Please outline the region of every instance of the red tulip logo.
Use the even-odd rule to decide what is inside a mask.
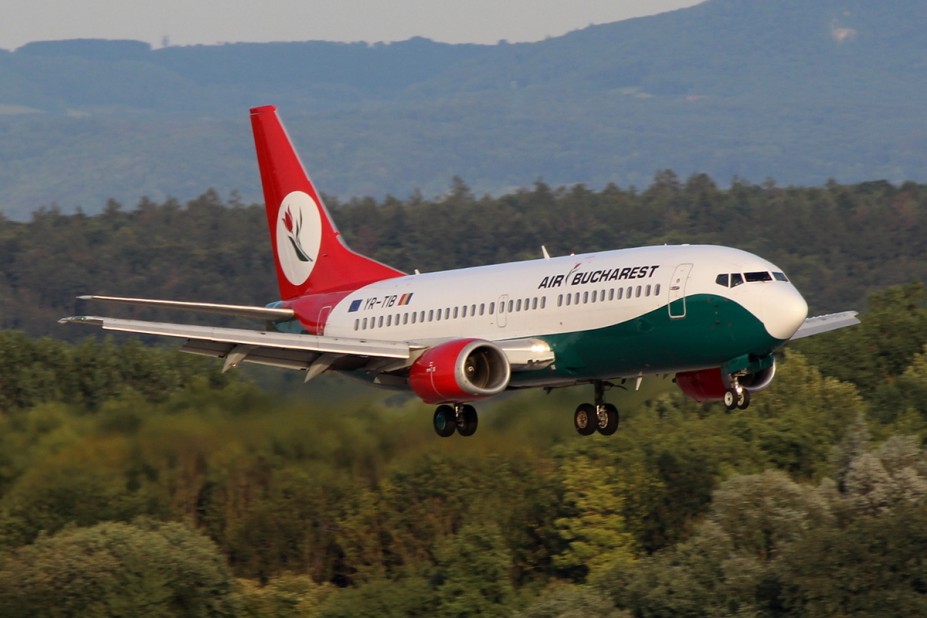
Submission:
[[[295,230],[294,227],[294,219],[288,206],[284,214],[283,221],[285,227],[287,231],[287,237],[292,246],[298,260],[302,262],[312,262],[313,260],[303,248],[300,239],[300,233],[302,226],[302,212],[297,209],[298,218],[295,222]]]

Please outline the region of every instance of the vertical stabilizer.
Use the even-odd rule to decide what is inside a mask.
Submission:
[[[251,108],[251,118],[257,157],[265,199],[265,204],[281,299],[286,300],[312,293],[352,289],[371,282],[403,275],[400,271],[353,252],[346,246],[306,172],[273,106]]]

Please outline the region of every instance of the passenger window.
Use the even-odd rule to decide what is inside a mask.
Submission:
[[[430,322],[434,321],[434,311],[432,308],[428,313],[428,321]]]
[[[576,304],[578,305],[580,301],[580,292],[576,292],[575,295],[574,300],[574,304]]]
[[[538,300],[536,297],[532,299],[532,310],[536,310],[538,307]]]
[[[368,322],[368,318],[364,317],[366,318],[363,318],[362,329],[365,330],[367,329]]]
[[[641,293],[642,289],[641,286],[637,286],[636,291],[636,296],[638,299],[641,295]]]
[[[392,325],[392,315],[388,315],[387,317],[387,321],[386,326],[388,327]]]
[[[360,319],[355,319],[354,324],[354,329],[355,331],[359,330]]]
[[[417,315],[417,313],[416,312],[412,312],[411,315],[411,322],[412,324],[416,324],[417,320],[416,321]]]
[[[489,305],[489,315],[493,315],[495,310],[495,303],[493,302],[492,301]]]
[[[378,328],[383,328],[384,316],[380,315],[378,319],[378,325],[377,323]]]
[[[518,299],[516,305],[515,311],[521,311],[522,305],[522,300],[520,299]]]
[[[719,274],[716,278],[716,283],[724,287],[729,287],[729,274]]]
[[[622,300],[623,296],[623,293],[624,289],[622,288],[618,288],[617,291],[617,300]]]
[[[459,308],[455,306],[453,309],[453,318],[456,319],[458,318],[459,312]]]
[[[647,284],[645,290],[645,296],[649,297],[651,294],[651,285]]]
[[[608,299],[609,301],[613,301],[615,296],[615,290],[616,289],[612,288],[610,289],[609,290],[609,294]]]
[[[743,276],[739,273],[733,273],[730,277],[731,283],[731,287],[736,287],[744,283]]]
[[[462,310],[462,314],[461,316],[462,318],[466,318],[467,316],[468,308],[467,306],[463,306]]]
[[[593,291],[591,294],[591,302],[595,303],[597,300],[598,293],[597,291]]]
[[[514,301],[509,299],[507,309],[509,313],[512,313],[513,311],[514,305]]]
[[[409,314],[407,313],[405,314],[403,314],[403,322],[402,320],[403,325],[407,325],[409,320]]]
[[[626,294],[627,299],[631,299],[633,294],[633,288],[628,286]]]
[[[559,294],[557,300],[557,306],[559,307],[563,306],[563,295],[561,294]]]
[[[545,309],[546,305],[546,295],[545,297],[541,297],[540,302],[540,307],[541,309]]]
[[[482,316],[484,315],[485,309],[485,303],[481,303],[479,306],[479,315]]]
[[[566,297],[566,305],[569,306],[571,305],[572,298],[572,294],[567,294]]]
[[[654,290],[654,295],[659,297],[661,288],[660,284],[656,284]]]

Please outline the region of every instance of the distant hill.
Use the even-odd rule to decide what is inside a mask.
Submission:
[[[782,184],[820,185],[832,176],[842,182],[927,180],[927,39],[920,30],[927,21],[927,4],[921,0],[893,0],[887,4],[859,0],[710,0],[694,7],[650,17],[597,26],[531,44],[449,45],[418,38],[390,44],[310,42],[152,48],[141,42],[84,40],[34,43],[0,55],[0,207],[7,217],[22,218],[42,204],[99,211],[110,196],[132,206],[140,197],[189,199],[211,186],[225,194],[237,190],[245,201],[259,200],[259,184],[251,147],[247,108],[268,102],[278,106],[311,174],[325,192],[340,196],[442,194],[457,174],[477,192],[499,193],[544,178],[549,184],[648,185],[657,169],[674,169],[681,177],[703,171],[722,184],[736,176],[755,181],[770,177]]]

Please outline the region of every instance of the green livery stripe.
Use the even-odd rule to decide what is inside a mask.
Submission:
[[[671,318],[668,305],[625,322],[592,330],[541,336],[552,348],[556,356],[556,363],[546,370],[513,374],[512,385],[526,385],[538,381],[546,381],[553,377],[592,379],[604,379],[643,373],[657,373],[720,366],[731,359],[748,354],[760,357],[767,356],[786,342],[771,336],[756,317],[736,302],[717,295],[702,294],[685,297],[685,318]],[[675,305],[672,312],[677,315],[682,312]]]

